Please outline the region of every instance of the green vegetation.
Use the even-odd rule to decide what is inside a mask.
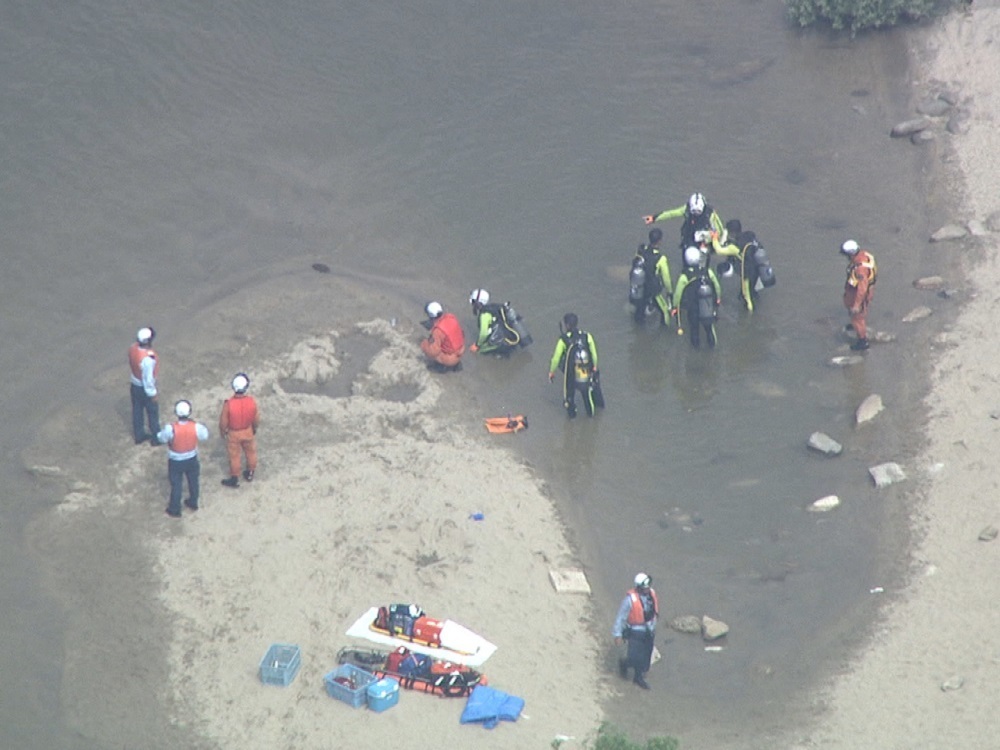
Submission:
[[[585,747],[595,750],[679,750],[680,745],[677,739],[669,737],[663,737],[649,738],[644,744],[630,740],[622,730],[608,722],[603,722],[598,729],[593,743],[587,742]],[[563,742],[558,739],[552,741],[552,747],[557,750]]]
[[[956,0],[785,0],[789,17],[802,27],[827,22],[834,30],[849,29],[853,35],[862,30],[889,27],[903,21],[914,21],[924,19],[953,5]]]

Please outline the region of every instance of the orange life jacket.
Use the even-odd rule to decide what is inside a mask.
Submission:
[[[196,450],[198,442],[196,430],[196,424],[194,421],[187,420],[176,422],[172,424],[173,436],[169,443],[169,448],[176,453],[185,453]]]
[[[867,276],[869,287],[874,286],[877,278],[877,266],[873,255],[867,251],[863,250],[859,250],[855,255],[847,269],[847,276],[846,285],[855,289],[859,284],[862,276]],[[865,269],[865,273],[859,275],[859,269]]]
[[[631,601],[631,606],[626,623],[630,626],[643,626],[647,621],[640,596],[637,590],[634,588],[628,591],[628,595]],[[654,589],[650,589],[649,592],[653,602],[653,616],[658,618],[658,599]]]
[[[238,395],[226,401],[228,416],[228,424],[227,429],[235,431],[242,430],[253,426],[256,420],[257,414],[257,408],[256,403],[253,397],[248,395]]]
[[[451,313],[444,313],[435,322],[433,328],[440,336],[440,344],[442,353],[447,354],[453,354],[460,353],[464,348],[464,333],[456,316]]]
[[[154,350],[150,348],[143,348],[139,346],[138,342],[133,342],[128,351],[128,358],[131,371],[134,377],[138,380],[142,379],[141,361],[150,355],[154,360],[154,378],[158,378],[158,359]]]

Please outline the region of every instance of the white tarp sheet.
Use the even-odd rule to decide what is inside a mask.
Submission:
[[[378,607],[372,607],[350,626],[346,635],[393,647],[403,646],[414,652],[472,667],[479,667],[495,652],[497,647],[477,634],[461,625],[449,620],[444,621],[441,632],[441,647],[428,646],[402,638],[393,637],[369,628],[378,615]]]

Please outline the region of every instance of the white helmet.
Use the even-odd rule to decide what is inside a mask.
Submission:
[[[435,319],[443,314],[443,307],[438,301],[431,301],[426,304],[425,311],[430,319]]]
[[[234,392],[238,394],[244,393],[248,390],[250,382],[248,376],[243,373],[238,373],[233,379],[231,384]]]
[[[840,252],[845,255],[851,256],[857,253],[860,249],[858,243],[854,240],[847,240],[841,245]]]
[[[174,412],[177,417],[183,419],[190,417],[192,409],[190,402],[186,400],[181,400],[176,402],[174,408]]]
[[[490,293],[485,289],[480,288],[472,291],[469,299],[470,303],[484,305],[488,304],[490,300]]]
[[[148,327],[143,327],[137,330],[136,336],[137,342],[141,344],[147,344],[151,342],[155,334],[152,328]]]
[[[702,193],[694,193],[689,197],[688,204],[688,210],[694,214],[701,214],[705,208],[705,199]]]
[[[648,588],[651,584],[651,578],[646,574],[640,571],[635,577],[634,581],[634,585],[638,588]]]
[[[690,246],[683,252],[683,258],[685,265],[694,267],[701,265],[702,255],[700,249],[694,246]]]

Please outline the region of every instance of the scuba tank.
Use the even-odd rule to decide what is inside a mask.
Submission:
[[[762,246],[758,246],[754,251],[753,255],[753,259],[757,266],[759,279],[764,288],[771,287],[776,283],[776,279],[774,271],[767,257],[766,252]]]
[[[589,349],[585,340],[578,340],[573,347],[573,366],[575,382],[581,384],[590,382],[591,376],[592,366]]]
[[[639,305],[645,297],[646,273],[644,260],[641,256],[637,256],[633,261],[629,277],[629,302],[635,305]]]
[[[700,322],[707,323],[715,320],[715,293],[712,285],[707,276],[702,275],[698,280],[697,295],[698,318]]]
[[[526,347],[531,344],[533,340],[522,319],[508,301],[503,304],[502,314],[505,325],[517,335],[518,339],[517,343],[522,347]]]

